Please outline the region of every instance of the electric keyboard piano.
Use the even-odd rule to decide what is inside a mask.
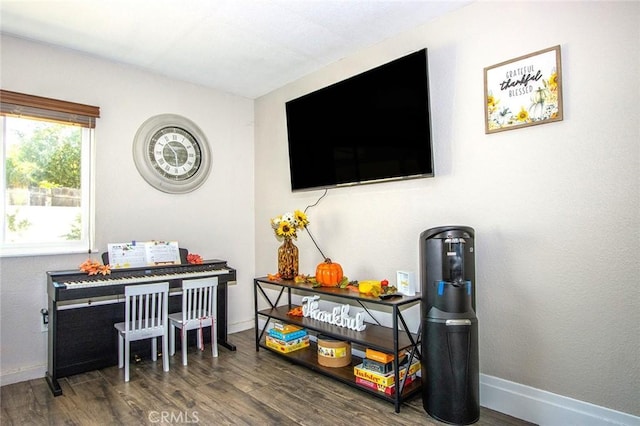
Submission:
[[[218,344],[232,350],[237,349],[227,339],[227,285],[236,281],[236,271],[221,260],[209,260],[199,264],[188,264],[115,269],[108,275],[98,275],[90,276],[77,270],[47,272],[48,311],[49,315],[48,342],[48,365],[46,379],[55,397],[63,393],[57,379],[117,364],[117,334],[112,324],[122,321],[124,317],[124,286],[169,281],[170,292],[169,303],[169,313],[178,312],[182,309],[181,290],[183,280],[218,276],[217,318]],[[149,342],[132,342],[132,353],[145,357],[150,353]]]

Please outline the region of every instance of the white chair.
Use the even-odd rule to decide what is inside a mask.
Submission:
[[[125,382],[129,382],[130,346],[130,342],[139,340],[152,339],[152,360],[157,361],[157,338],[162,336],[162,348],[163,368],[165,372],[169,371],[168,342],[168,302],[169,286],[167,282],[142,285],[134,285],[125,287],[125,321],[113,325],[118,331],[119,368],[125,367]]]
[[[203,328],[211,326],[211,334],[212,356],[218,357],[217,338],[217,295],[218,277],[188,280],[183,281],[182,294],[182,312],[174,313],[169,315],[170,329],[170,351],[171,355],[175,355],[175,330],[180,328],[181,334],[181,344],[183,365],[187,366],[187,331],[197,329],[197,341],[199,349],[204,351]]]

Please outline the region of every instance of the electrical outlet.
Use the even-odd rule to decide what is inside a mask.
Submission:
[[[41,332],[46,333],[44,332],[48,332],[49,318],[49,314],[47,309],[46,308],[42,308],[40,312],[41,314],[40,324],[41,326]]]

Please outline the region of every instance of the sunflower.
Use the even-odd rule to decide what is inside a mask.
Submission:
[[[518,114],[517,113],[516,119],[521,122],[525,122],[528,121],[529,117],[529,115],[525,108],[523,106]]]
[[[287,222],[286,221],[282,221],[279,225],[276,231],[276,232],[279,236],[286,237],[295,237],[296,235],[296,228],[292,226]]]
[[[303,212],[299,210],[295,210],[294,212],[287,212],[277,217],[271,219],[271,227],[275,230],[275,234],[278,239],[287,238],[297,238],[297,231],[304,229],[309,223],[307,215]]]
[[[501,101],[497,100],[496,99],[493,95],[488,95],[487,98],[487,104],[490,110],[491,109],[496,108],[498,103]]]
[[[550,90],[554,91],[557,90],[558,82],[558,76],[557,72],[553,72],[550,77],[548,81],[548,83]]]
[[[303,212],[299,210],[295,210],[294,213],[294,217],[300,229],[304,228],[305,227],[309,224],[309,221],[307,215]]]

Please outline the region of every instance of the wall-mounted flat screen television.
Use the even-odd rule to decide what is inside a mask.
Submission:
[[[423,177],[430,177],[434,175],[430,115],[427,54],[427,49],[423,49],[355,76],[287,102],[285,106],[286,110],[291,186],[293,191],[306,190]]]

